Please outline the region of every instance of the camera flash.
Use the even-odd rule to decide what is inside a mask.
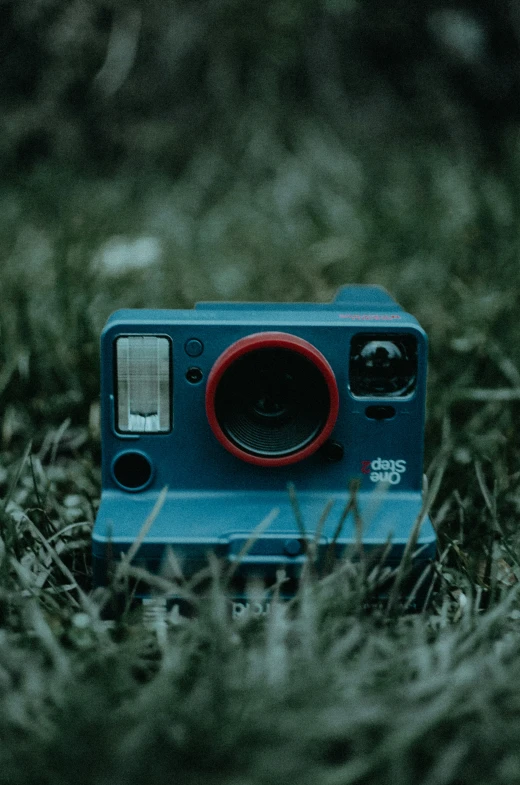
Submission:
[[[119,337],[116,341],[117,407],[117,428],[120,432],[139,433],[168,432],[171,427],[171,414],[170,343],[168,338],[150,335],[131,336]]]

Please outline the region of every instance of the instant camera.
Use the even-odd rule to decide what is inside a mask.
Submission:
[[[119,310],[110,317],[101,337],[102,497],[93,533],[94,585],[105,585],[112,565],[131,555],[133,564],[159,576],[170,550],[187,579],[208,565],[209,552],[234,568],[234,604],[245,603],[247,581],[256,580],[268,587],[284,569],[287,593],[293,592],[313,542],[313,557],[318,567],[331,551],[339,556],[362,539],[364,553],[385,549],[388,565],[398,565],[417,519],[424,518],[416,543],[415,569],[424,567],[435,555],[436,537],[429,519],[422,514],[423,452],[427,342],[423,328],[380,287],[363,285],[342,287],[332,303],[198,303],[193,310]],[[356,502],[349,507],[354,481]]]

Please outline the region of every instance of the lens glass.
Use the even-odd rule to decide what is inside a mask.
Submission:
[[[351,344],[349,371],[350,392],[357,397],[401,397],[411,394],[415,388],[417,377],[417,342],[415,336],[408,334],[399,335],[379,334],[359,334],[353,337]]]
[[[224,373],[219,383],[215,397],[215,410],[218,422],[227,437],[237,446],[253,455],[275,458],[295,453],[311,443],[321,432],[327,420],[330,408],[330,399],[327,384],[320,370],[307,358],[295,351],[283,348],[255,349],[236,360]]]

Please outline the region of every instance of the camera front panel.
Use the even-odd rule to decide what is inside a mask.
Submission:
[[[147,312],[136,318],[109,323],[102,337],[102,406],[103,488],[126,495],[159,490],[167,485],[171,491],[284,491],[290,481],[303,491],[344,490],[351,478],[359,478],[362,491],[385,485],[389,491],[421,490],[426,366],[426,340],[422,330],[411,317],[392,324],[350,322],[338,314],[288,313],[250,314],[240,312],[232,319],[217,309],[213,312]]]

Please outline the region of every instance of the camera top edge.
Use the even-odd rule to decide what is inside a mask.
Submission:
[[[186,321],[190,323],[219,321],[221,325],[224,321],[254,323],[260,318],[267,328],[270,317],[277,321],[282,314],[292,322],[322,322],[327,325],[334,324],[348,324],[362,328],[391,330],[413,329],[426,338],[424,331],[415,317],[406,311],[380,286],[360,284],[341,286],[332,301],[327,303],[306,302],[206,301],[196,303],[192,309],[156,309],[140,308],[119,309],[108,317],[103,334],[124,325],[149,326],[152,330],[154,324]]]

